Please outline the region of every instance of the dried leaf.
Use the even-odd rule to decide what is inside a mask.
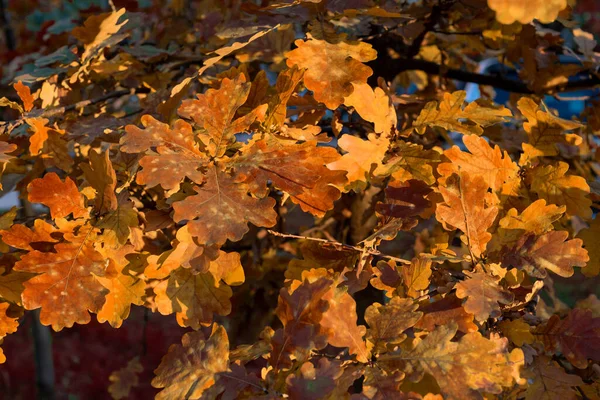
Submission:
[[[456,296],[462,299],[467,298],[464,304],[465,310],[474,315],[477,320],[481,322],[485,321],[490,317],[495,318],[501,315],[501,310],[497,303],[506,304],[510,304],[514,299],[514,295],[501,287],[497,282],[501,279],[491,276],[484,272],[474,272],[464,271],[464,274],[469,278],[456,284]]]
[[[363,42],[340,42],[333,44],[324,40],[310,39],[306,41],[302,40],[295,40],[296,49],[286,53],[288,68],[296,65],[300,68],[307,68],[304,77],[304,83],[306,87],[314,92],[315,99],[323,103],[330,109],[334,109],[344,102],[344,98],[350,96],[354,91],[353,83],[366,83],[367,78],[372,75],[372,70],[362,63],[374,60],[377,54],[370,44]]]
[[[71,214],[76,218],[87,216],[88,212],[84,206],[84,199],[74,182],[68,176],[63,183],[56,173],[52,172],[47,174],[42,178],[35,179],[27,187],[29,193],[28,200],[34,203],[41,203],[47,206],[50,210],[51,215],[53,219],[59,218],[63,218]]]

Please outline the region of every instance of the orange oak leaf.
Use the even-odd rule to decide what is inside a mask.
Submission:
[[[506,151],[502,152],[499,146],[491,147],[488,142],[484,138],[473,135],[466,135],[462,139],[469,152],[462,152],[458,146],[454,146],[443,153],[452,163],[443,163],[438,166],[438,171],[444,176],[449,176],[453,173],[460,173],[460,171],[466,171],[472,176],[482,176],[494,191],[500,190],[505,183],[518,179],[518,175],[519,169],[516,163],[512,161]]]
[[[16,332],[19,325],[18,317],[11,316],[7,314],[11,303],[4,302],[0,302],[0,339],[9,334]]]
[[[584,369],[588,367],[588,359],[595,361],[600,361],[600,318],[593,318],[590,310],[573,309],[569,313],[566,318],[562,319],[557,315],[553,315],[546,324],[539,326],[531,333],[543,342],[547,351],[559,352],[567,358],[567,360],[577,368]]]
[[[555,156],[559,154],[557,146],[563,144],[578,145],[582,143],[582,138],[576,134],[565,134],[565,131],[570,131],[582,127],[580,123],[559,118],[547,112],[540,110],[538,104],[530,98],[526,97],[522,97],[517,104],[519,109],[528,122],[523,123],[523,127],[528,135],[528,143],[523,143],[523,157],[528,160],[538,157],[547,156]],[[524,165],[523,160],[520,165]]]
[[[254,143],[250,148],[245,150],[243,155],[232,161],[237,181],[244,182],[252,193],[261,198],[267,194],[269,189],[269,183],[288,194],[293,202],[300,205],[303,210],[320,217],[333,207],[333,202],[339,198],[341,194],[335,186],[342,186],[345,182],[345,173],[341,171],[331,171],[325,165],[339,158],[339,154],[334,149],[327,147],[317,147],[317,143],[313,141],[295,145],[280,145],[273,141],[262,140]]]
[[[25,120],[32,130],[32,134],[30,137],[30,144],[29,148],[31,155],[37,155],[43,149],[45,145],[50,144],[49,142],[53,136],[57,137],[64,134],[65,132],[61,130],[52,128],[47,125],[49,121],[48,119],[40,117],[28,118]]]
[[[125,127],[126,134],[122,137],[120,142],[122,151],[128,153],[146,153],[140,161],[140,165],[143,169],[137,175],[136,179],[137,183],[151,187],[159,185],[167,190],[177,191],[182,180],[186,177],[199,184],[204,181],[204,174],[202,170],[208,160],[195,141],[195,135],[190,124],[182,120],[175,121],[172,128],[148,115],[144,115],[141,119],[144,130],[130,124]],[[156,153],[147,153],[153,148]]]
[[[173,248],[159,255],[152,255],[148,257],[148,265],[145,269],[144,274],[147,278],[154,279],[164,279],[173,271],[180,267],[191,269],[195,273],[201,273],[209,271],[210,262],[214,260],[219,256],[219,252],[216,246],[209,247],[198,245],[190,234],[186,225],[181,228],[177,231],[176,238],[172,243]]]
[[[589,220],[592,216],[591,207],[592,203],[588,196],[590,192],[590,188],[585,179],[581,176],[565,175],[569,168],[568,164],[564,162],[560,162],[556,165],[546,165],[535,168],[532,172],[531,190],[536,193],[549,204],[562,205],[566,206],[566,212],[568,216],[576,215]]]
[[[327,334],[327,339],[330,344],[337,347],[347,347],[350,354],[354,354],[359,362],[368,362],[369,354],[363,338],[366,333],[365,326],[357,325],[356,303],[354,299],[347,291],[338,289],[332,289],[322,298],[328,301],[329,307],[323,314],[320,324]]]
[[[164,315],[176,314],[176,319],[180,326],[192,328],[196,330],[212,323],[214,314],[227,315],[231,312],[231,303],[232,289],[224,283],[216,280],[210,272],[195,274],[189,269],[180,268],[170,273],[169,278],[158,284],[154,289],[156,296],[155,300],[159,312]]]
[[[498,283],[500,279],[483,272],[474,272],[464,271],[464,274],[469,278],[456,284],[456,297],[463,299],[467,299],[464,304],[464,307],[467,312],[473,314],[478,321],[483,322],[490,317],[494,318],[500,316],[501,312],[498,303],[505,304],[513,303],[514,295],[510,292],[502,288]]]
[[[483,128],[494,124],[506,121],[507,117],[512,117],[511,111],[503,106],[498,106],[486,104],[482,101],[475,101],[468,104],[463,108],[466,97],[466,91],[457,91],[453,93],[444,93],[442,101],[438,102],[434,101],[427,103],[410,129],[414,129],[420,134],[424,134],[427,127],[432,126],[439,127],[451,131],[459,132],[465,135],[481,135],[483,132]]]
[[[135,357],[130,360],[126,366],[116,371],[112,372],[109,378],[110,383],[108,390],[113,399],[118,400],[128,398],[130,394],[131,389],[139,385],[139,380],[138,374],[143,371],[143,367],[139,360],[139,357]]]
[[[108,259],[108,265],[105,270],[103,276],[95,276],[100,283],[108,292],[105,297],[105,301],[101,308],[96,315],[100,323],[107,322],[114,328],[119,328],[124,320],[129,316],[131,305],[142,305],[145,292],[146,284],[142,280],[127,273],[123,270],[129,261],[124,257],[133,251],[133,246],[127,245],[115,252],[111,252],[111,258]]]
[[[50,210],[51,217],[54,219],[59,218],[63,218],[71,214],[76,218],[88,216],[88,212],[84,205],[84,198],[75,184],[68,176],[63,183],[56,173],[52,172],[47,174],[42,178],[34,179],[28,186],[28,200],[34,203],[41,203],[47,206]]]
[[[419,311],[423,311],[423,316],[414,327],[432,332],[436,326],[444,326],[450,323],[456,323],[459,331],[465,333],[478,331],[477,325],[473,323],[473,315],[466,312],[462,305],[462,301],[454,296],[447,296],[432,303],[419,305]]]
[[[23,102],[24,111],[29,112],[33,107],[35,98],[32,95],[29,87],[23,84],[21,80],[17,81],[13,86],[22,102]]]
[[[465,234],[464,239],[473,256],[478,257],[485,251],[486,247],[492,236],[488,231],[495,219],[498,212],[498,207],[485,207],[485,195],[489,186],[482,176],[472,176],[466,172],[461,172],[460,176],[455,174],[448,178],[446,187],[440,185],[439,189],[444,199],[444,203],[438,204],[436,211],[436,218],[448,228],[448,225],[459,229]]]
[[[199,243],[209,246],[215,244],[221,245],[228,239],[234,241],[240,240],[249,229],[247,225],[249,221],[257,226],[271,227],[275,225],[277,215],[273,209],[276,201],[272,198],[257,199],[248,195],[249,190],[247,185],[238,182],[224,171],[215,166],[210,166],[207,172],[206,183],[202,186],[195,186],[196,194],[188,197],[181,201],[173,203],[175,221],[189,220],[187,224],[189,233],[197,239]]]
[[[209,89],[205,94],[199,94],[197,99],[183,101],[178,111],[179,115],[185,118],[191,118],[197,125],[206,131],[198,136],[207,148],[210,155],[214,157],[222,157],[229,146],[235,142],[235,133],[244,132],[254,121],[262,121],[265,117],[268,105],[264,104],[257,107],[249,113],[233,121],[237,110],[245,103],[250,92],[251,84],[246,82],[245,74],[241,74],[233,79],[225,78],[221,80],[221,85],[219,89]]]
[[[55,252],[44,252],[33,250],[26,254],[16,264],[13,270],[38,274],[24,283],[24,289],[22,297],[24,307],[30,311],[41,307],[40,318],[41,323],[45,325],[51,325],[54,330],[59,331],[65,327],[71,327],[74,323],[85,324],[91,320],[88,311],[96,312],[100,309],[105,299],[103,288],[94,276],[103,276],[108,260],[93,247],[97,234],[96,229],[87,225],[78,228],[77,234],[66,233],[64,238],[68,241],[54,245]]]
[[[424,313],[417,311],[418,305],[413,300],[398,297],[394,297],[390,302],[384,305],[377,303],[372,304],[365,310],[365,320],[369,327],[367,335],[367,340],[373,347],[373,351],[381,354],[386,352],[405,340],[407,336],[404,332],[415,325],[421,318]]]
[[[115,171],[109,158],[109,152],[105,151],[103,155],[91,149],[88,155],[89,159],[89,163],[83,163],[79,165],[82,170],[87,181],[96,192],[95,205],[96,212],[103,214],[108,211],[115,210],[118,206],[118,201],[115,192],[115,188],[117,183]]]
[[[525,375],[528,379],[528,384],[525,393],[525,400],[531,400],[548,399],[575,400],[580,398],[579,393],[575,387],[585,385],[580,376],[573,374],[569,374],[555,361],[543,355],[540,356],[535,358],[531,366],[525,371]]]
[[[35,248],[39,248],[43,245],[51,245],[58,241],[50,235],[58,231],[54,226],[41,219],[36,219],[33,224],[33,228],[29,228],[24,225],[18,224],[12,225],[9,229],[0,231],[0,234],[4,243],[16,248],[26,250],[32,250]]]
[[[478,399],[482,397],[480,392],[499,394],[506,387],[513,387],[515,380],[520,381],[519,370],[524,364],[524,355],[521,349],[507,350],[508,340],[490,340],[485,338],[478,332],[467,333],[457,342],[451,342],[457,331],[457,326],[454,322],[446,326],[439,327],[420,341],[416,341],[410,348],[383,355],[378,359],[378,364],[392,371],[398,369],[408,371],[407,378],[415,382],[421,381],[425,373],[432,375],[437,382],[445,399]]]
[[[370,174],[374,171],[377,166],[381,164],[390,144],[390,140],[382,136],[378,137],[374,134],[369,134],[367,141],[349,134],[345,134],[338,139],[338,144],[340,148],[346,152],[342,157],[328,164],[327,167],[332,170],[336,170],[347,171],[348,187],[365,187]]]
[[[374,60],[377,54],[370,44],[363,42],[348,42],[340,41],[334,44],[328,42],[324,40],[310,39],[308,40],[295,40],[296,49],[286,53],[288,67],[297,66],[302,69],[306,69],[304,76],[304,84],[308,89],[313,91],[315,99],[323,103],[330,109],[334,109],[344,102],[344,98],[352,94],[354,89],[352,83],[366,83],[367,78],[372,75],[372,69],[362,63]]]
[[[152,381],[152,386],[161,390],[156,396],[156,400],[199,399],[207,389],[214,385],[218,378],[218,374],[228,370],[229,358],[229,343],[226,331],[222,326],[214,325],[210,337],[206,338],[201,331],[186,333],[182,338],[182,344],[171,345],[167,354],[163,357],[159,366],[154,372],[156,376]]]
[[[330,289],[333,281],[323,277],[313,282],[307,280],[301,281],[293,281],[294,285],[288,289],[283,287],[280,292],[276,314],[282,323],[283,328],[276,331],[272,341],[272,349],[269,363],[275,370],[292,365],[291,356],[300,357],[308,355],[314,349],[321,349],[327,345],[327,333],[321,328],[320,323],[323,317],[323,313],[329,308],[329,303],[322,298]]]
[[[516,241],[512,247],[506,247],[502,249],[502,264],[507,267],[510,265],[523,270],[533,277],[539,278],[543,278],[547,276],[546,270],[550,270],[558,275],[565,277],[569,277],[573,275],[574,271],[573,266],[584,267],[589,260],[588,252],[582,246],[583,243],[581,239],[574,239],[568,240],[568,232],[564,231],[552,231],[539,236],[532,234],[523,235]]]
[[[374,123],[374,129],[376,133],[381,133],[388,135],[397,124],[397,118],[395,109],[391,103],[391,99],[384,90],[378,87],[374,89],[366,83],[352,83],[354,88],[351,94],[344,99],[344,104],[354,108],[360,115],[363,119]]]

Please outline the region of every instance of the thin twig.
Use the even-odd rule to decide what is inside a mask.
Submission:
[[[270,230],[266,230],[271,234],[275,236],[285,238],[300,239],[314,241],[326,244],[348,250],[355,251],[362,253],[366,253],[371,255],[376,256],[393,261],[404,264],[411,264],[411,261],[389,255],[382,253],[377,250],[364,248],[359,246],[354,246],[338,242],[325,239],[283,233]]]

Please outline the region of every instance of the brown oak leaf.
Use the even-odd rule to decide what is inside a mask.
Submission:
[[[249,189],[247,185],[238,182],[224,171],[215,166],[208,168],[206,181],[204,185],[195,187],[196,194],[188,197],[181,201],[173,203],[175,221],[188,220],[187,226],[190,234],[197,238],[198,242],[205,245],[222,244],[227,240],[235,241],[240,240],[249,229],[247,224],[250,222],[257,226],[271,227],[275,225],[277,215],[273,209],[276,201],[270,197],[259,199],[249,196]]]
[[[495,318],[501,315],[501,311],[498,303],[505,304],[510,304],[514,299],[514,295],[510,292],[502,288],[498,283],[500,279],[483,272],[474,272],[464,271],[464,274],[469,278],[456,284],[456,297],[463,299],[467,298],[464,304],[465,310],[475,316],[478,321],[482,322],[486,321],[489,317]]]
[[[398,297],[394,297],[390,302],[384,305],[377,303],[372,304],[365,310],[365,320],[369,327],[367,335],[367,340],[372,344],[374,352],[380,353],[384,353],[393,348],[406,339],[407,335],[404,332],[416,324],[424,314],[418,310],[418,305],[412,300]]]

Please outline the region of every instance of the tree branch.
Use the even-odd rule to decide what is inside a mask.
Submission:
[[[401,72],[411,70],[419,70],[431,75],[440,76],[451,79],[485,85],[515,93],[528,94],[536,94],[524,82],[516,80],[507,79],[497,75],[490,75],[477,73],[444,67],[436,63],[417,59],[399,59],[394,61],[395,68],[387,68],[380,76],[387,80],[391,80]],[[545,88],[541,94],[572,91],[589,88],[600,85],[600,77],[591,74],[590,78],[565,83]]]

